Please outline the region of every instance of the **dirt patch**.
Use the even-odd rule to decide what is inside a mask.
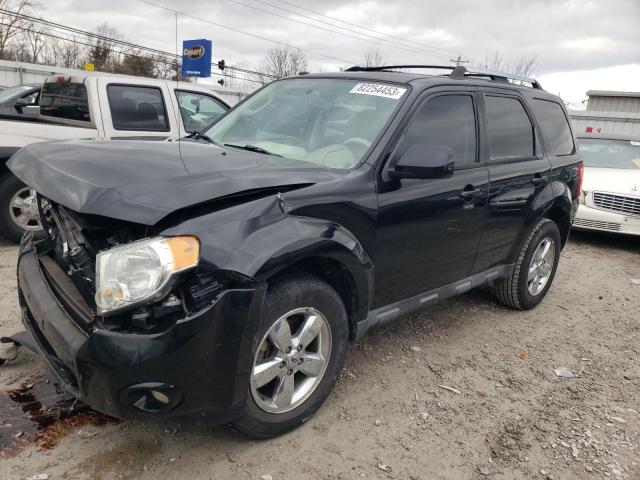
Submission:
[[[547,297],[535,311],[518,312],[504,308],[483,292],[475,291],[439,304],[372,332],[348,350],[344,371],[326,405],[300,429],[279,438],[262,442],[249,441],[225,427],[210,428],[195,423],[154,421],[111,424],[100,427],[79,427],[48,451],[34,444],[13,457],[0,460],[0,478],[11,480],[46,472],[50,479],[189,478],[258,480],[263,474],[280,479],[523,479],[603,479],[634,480],[640,478],[640,287],[630,280],[640,278],[640,242],[636,239],[575,233],[562,255],[557,277]],[[15,290],[15,247],[0,245],[0,306],[0,335],[11,334],[20,327]],[[0,388],[17,388],[26,379],[43,373],[43,364],[31,354],[22,353],[18,359],[0,368]],[[563,366],[573,378],[557,377],[555,370]],[[77,435],[88,430],[92,436]]]

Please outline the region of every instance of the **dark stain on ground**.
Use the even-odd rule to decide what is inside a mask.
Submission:
[[[16,389],[0,392],[0,458],[15,455],[25,448],[34,443],[45,449],[53,448],[59,441],[63,437],[82,426],[100,426],[111,423],[116,423],[117,420],[92,410],[85,404],[68,395],[57,385],[43,378],[36,378]]]

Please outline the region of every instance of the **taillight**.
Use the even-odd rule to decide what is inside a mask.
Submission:
[[[578,165],[577,189],[576,199],[577,198],[579,199],[582,193],[582,188],[584,173],[584,168],[582,160]]]

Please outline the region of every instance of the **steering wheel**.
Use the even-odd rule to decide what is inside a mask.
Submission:
[[[365,139],[358,137],[351,137],[342,142],[342,145],[349,147],[349,145],[353,145],[357,147],[363,147],[367,149],[371,146],[371,142]]]

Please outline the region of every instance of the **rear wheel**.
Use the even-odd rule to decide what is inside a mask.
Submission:
[[[348,336],[348,325],[346,311],[338,294],[326,283],[312,276],[297,275],[278,280],[269,287],[263,314],[263,322],[258,333],[246,407],[242,417],[233,423],[234,427],[243,434],[256,438],[267,438],[282,434],[298,426],[312,416],[328,396],[342,367]]]
[[[496,281],[493,288],[497,298],[502,304],[517,309],[530,309],[536,306],[543,299],[551,285],[555,275],[561,249],[561,239],[558,227],[552,220],[543,218],[529,234],[522,246],[512,273],[510,277]]]
[[[37,204],[36,193],[13,175],[10,174],[3,177],[0,181],[0,232],[8,239],[14,242],[19,243],[23,235],[27,231],[40,231],[41,229]]]

